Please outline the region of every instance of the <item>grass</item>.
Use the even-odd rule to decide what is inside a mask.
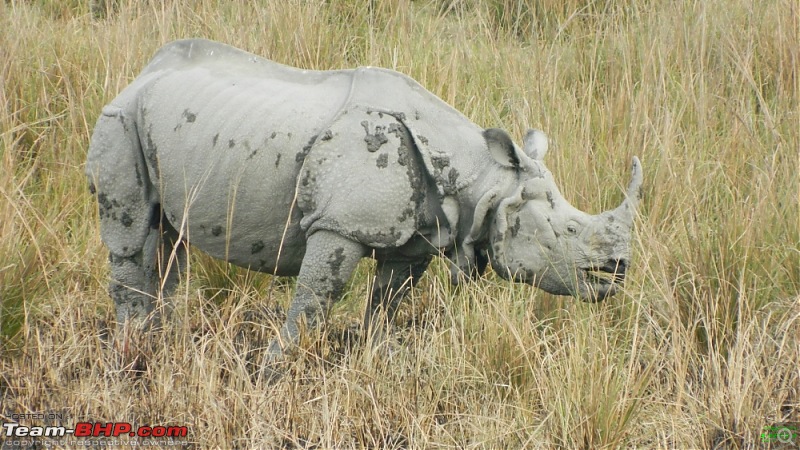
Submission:
[[[6,423],[14,413],[63,413],[65,426],[81,421],[129,421],[139,425],[186,425],[195,447],[578,448],[760,448],[763,426],[800,419],[800,81],[800,10],[792,0],[757,3],[741,0],[689,2],[473,0],[405,1],[119,1],[106,18],[91,15],[87,1],[13,0],[0,3],[0,218],[0,415]],[[581,210],[597,212],[620,202],[631,156],[640,155],[645,169],[644,199],[635,233],[634,260],[625,292],[600,305],[589,305],[505,282],[491,275],[458,291],[448,287],[445,264],[436,261],[402,308],[391,357],[359,344],[356,330],[374,266],[364,261],[322,335],[307,339],[289,374],[272,386],[251,379],[251,363],[271,337],[291,296],[292,284],[234,268],[194,253],[188,278],[177,297],[176,319],[144,349],[149,361],[146,372],[133,374],[106,341],[114,307],[106,293],[106,252],[99,239],[97,213],[82,171],[91,130],[102,106],[131,81],[158,47],[173,39],[195,36],[217,39],[290,65],[318,69],[371,65],[389,67],[408,74],[481,125],[503,127],[519,138],[529,126],[544,129],[557,143],[547,160],[566,197]]]

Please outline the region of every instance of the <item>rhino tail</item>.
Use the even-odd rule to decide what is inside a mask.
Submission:
[[[119,257],[129,257],[141,250],[145,243],[156,208],[149,200],[150,182],[137,131],[135,121],[120,108],[113,106],[106,106],[96,124],[91,140],[87,159],[86,170],[90,190],[98,199],[101,236],[103,241],[111,253]]]

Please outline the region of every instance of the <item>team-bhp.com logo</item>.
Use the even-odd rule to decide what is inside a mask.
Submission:
[[[111,437],[115,438],[123,436],[149,438],[180,438],[188,436],[188,426],[142,426],[134,427],[131,423],[123,422],[97,423],[78,422],[73,429],[62,426],[23,426],[17,423],[3,423],[2,436],[9,438],[53,438],[76,437]]]

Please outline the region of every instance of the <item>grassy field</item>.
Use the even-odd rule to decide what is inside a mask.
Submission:
[[[107,18],[91,15],[87,1],[9,0],[0,3],[0,340],[0,419],[28,413],[64,414],[61,420],[27,420],[26,424],[126,421],[139,425],[185,425],[191,447],[376,448],[779,448],[762,440],[763,427],[800,418],[800,8],[795,0],[671,2],[624,0],[406,0],[120,1]],[[413,77],[482,126],[506,128],[518,141],[529,126],[544,129],[557,144],[546,160],[565,196],[579,209],[597,213],[621,201],[632,155],[639,155],[645,168],[644,198],[635,232],[634,257],[625,292],[602,304],[590,305],[505,282],[491,274],[464,289],[450,289],[445,265],[437,260],[405,303],[396,325],[396,351],[389,356],[360,344],[358,328],[374,267],[365,260],[321,336],[306,340],[286,376],[272,386],[252,378],[252,364],[279,325],[292,292],[291,282],[228,267],[196,252],[177,299],[174,322],[144,350],[149,364],[145,372],[133,372],[107,342],[114,307],[107,293],[107,253],[99,239],[97,211],[82,174],[90,133],[103,105],[128,84],[162,43],[187,36],[216,39],[290,65],[319,69],[372,65],[393,68]]]

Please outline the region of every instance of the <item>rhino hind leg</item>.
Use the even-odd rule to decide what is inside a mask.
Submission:
[[[138,330],[144,330],[160,326],[162,314],[170,311],[171,306],[167,300],[173,292],[179,281],[179,275],[185,270],[187,257],[185,244],[177,232],[168,222],[155,220],[141,248],[129,255],[118,255],[111,251],[109,257],[111,273],[111,281],[109,285],[109,292],[115,304],[117,323],[123,326]],[[159,300],[163,300],[164,312],[158,306]],[[161,214],[159,208],[153,208],[153,214]]]
[[[159,232],[155,258],[151,259],[158,265],[152,269],[154,275],[159,282],[156,291],[163,306],[163,314],[157,314],[157,320],[163,315],[168,317],[172,311],[172,304],[170,300],[176,288],[180,281],[180,277],[185,273],[187,265],[188,251],[187,245],[178,232],[170,223],[162,219]]]
[[[365,336],[373,339],[373,343],[378,343],[382,341],[382,337],[387,328],[392,322],[400,303],[414,283],[421,277],[431,260],[431,255],[418,260],[378,260],[376,278],[372,288],[371,298],[365,312],[364,324]]]
[[[154,312],[154,298],[156,280],[152,276],[147,269],[145,261],[151,252],[143,250],[128,256],[109,253],[109,262],[111,274],[111,280],[109,284],[109,293],[115,304],[116,317],[118,325],[138,329],[149,328],[151,316]]]
[[[331,231],[319,230],[308,236],[306,250],[297,281],[297,287],[287,314],[287,318],[278,335],[270,344],[267,357],[267,367],[283,360],[286,352],[291,351],[298,342],[303,328],[314,329],[323,321],[333,301],[338,300],[359,261],[366,254],[366,248],[360,244]]]
[[[111,105],[103,108],[92,135],[87,160],[86,170],[90,191],[96,195],[102,240],[109,251],[110,276],[109,293],[115,304],[118,323],[129,328],[147,328],[154,313],[154,301],[159,283],[155,268],[160,236],[159,225],[161,212],[150,200],[151,185],[138,136],[135,115],[119,107]]]

